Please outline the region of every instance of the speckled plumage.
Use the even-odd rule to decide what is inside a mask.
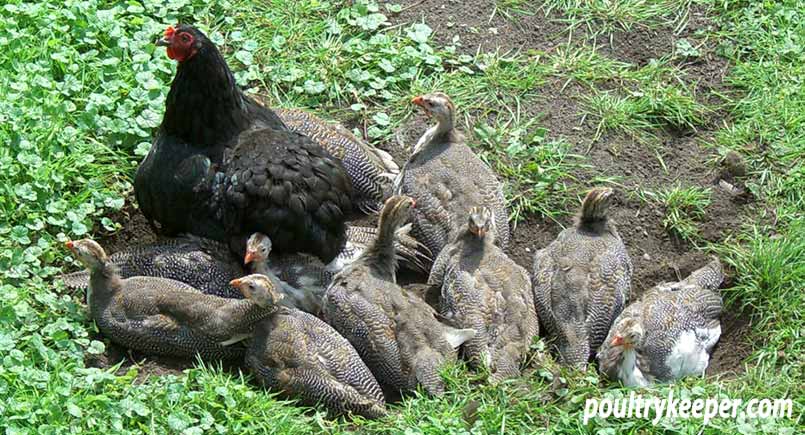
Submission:
[[[537,313],[549,336],[555,339],[562,363],[569,365],[580,366],[585,365],[605,338],[613,321],[622,310],[630,292],[632,265],[625,247],[614,225],[606,215],[612,192],[610,188],[593,189],[585,198],[580,216],[576,224],[562,231],[554,242],[535,254],[532,278]]]
[[[251,271],[269,276],[276,279],[287,296],[284,304],[315,315],[320,313],[322,299],[327,288],[335,275],[359,257],[377,237],[377,228],[371,228],[350,226],[347,231],[348,241],[345,247],[333,261],[326,265],[319,258],[306,254],[272,254],[272,240],[261,233],[252,234],[247,242],[247,249],[244,261],[251,265]],[[394,245],[398,258],[405,260],[410,264],[422,265],[421,255],[416,241],[407,234],[407,227],[396,230]]]
[[[638,300],[630,304],[615,321],[612,328],[598,353],[599,369],[611,379],[619,379],[629,386],[644,386],[656,381],[671,381],[689,375],[702,375],[707,366],[710,351],[720,336],[720,316],[723,302],[717,290],[724,278],[720,262],[715,258],[709,264],[694,272],[683,281],[660,284],[649,290]],[[627,352],[634,352],[634,358],[626,358]]]
[[[369,213],[376,213],[390,193],[391,185],[394,178],[399,172],[399,168],[388,153],[371,146],[338,124],[331,124],[312,114],[299,109],[276,109],[275,112],[291,130],[306,135],[335,157],[341,161],[352,182],[353,188],[353,202],[361,211]]]
[[[371,372],[366,366],[350,343],[330,326],[312,315],[295,309],[282,308],[258,325],[252,344],[246,355],[246,363],[265,387],[282,391],[291,397],[303,399],[307,404],[320,403],[339,414],[350,412],[377,419],[386,413],[381,389]]]
[[[184,235],[179,237],[159,240],[153,244],[133,246],[112,254],[108,261],[117,268],[122,279],[134,276],[145,276],[167,278],[182,282],[206,294],[232,298],[242,298],[240,292],[230,286],[229,281],[243,275],[243,267],[230,253],[228,247],[222,243],[190,235]],[[89,271],[79,271],[60,277],[69,288],[86,288],[89,283],[90,275]]]
[[[524,360],[534,336],[538,335],[538,321],[534,305],[531,281],[526,270],[509,258],[494,242],[494,221],[490,210],[471,210],[470,219],[478,218],[482,221],[482,233],[473,230],[474,223],[470,222],[463,232],[443,249],[435,262],[427,284],[441,287],[441,313],[454,327],[474,329],[478,333],[463,345],[463,354],[476,366],[486,366],[490,372],[490,380],[494,382],[520,375],[520,366]]]
[[[401,390],[412,390],[419,384],[432,394],[441,394],[445,388],[438,374],[438,368],[456,357],[456,349],[472,332],[453,329],[436,321],[436,312],[420,298],[406,293],[396,283],[395,277],[396,261],[393,246],[393,234],[404,222],[412,205],[411,198],[396,196],[389,199],[381,213],[378,238],[359,258],[336,276],[326,293],[323,310],[325,319],[352,344],[380,382]]]
[[[69,242],[68,246],[74,253],[91,271],[87,300],[91,316],[103,334],[115,343],[144,353],[182,357],[192,357],[199,354],[202,358],[227,359],[242,357],[246,348],[238,342],[251,334],[256,323],[267,316],[269,312],[251,301],[225,298],[203,294],[198,290],[183,283],[165,278],[137,277],[122,279],[100,246],[88,239],[75,242]]]
[[[463,136],[454,127],[454,108],[447,95],[436,93],[421,97],[425,104],[433,104],[425,110],[436,117],[437,125],[428,130],[417,145],[413,154],[405,164],[395,184],[395,193],[409,195],[417,201],[417,207],[412,217],[412,235],[429,249],[435,258],[443,248],[463,227],[467,214],[472,207],[486,206],[494,213],[497,231],[496,243],[505,250],[509,242],[508,214],[506,209],[502,186],[494,172],[466,145]]]

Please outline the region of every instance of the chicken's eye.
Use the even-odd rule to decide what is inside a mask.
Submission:
[[[191,42],[190,41],[190,36],[188,34],[184,33],[181,36],[182,41],[185,43]]]

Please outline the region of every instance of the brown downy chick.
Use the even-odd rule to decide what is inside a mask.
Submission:
[[[246,297],[262,307],[275,311],[257,326],[252,344],[246,354],[246,363],[262,385],[270,389],[281,391],[290,398],[298,398],[309,404],[322,403],[335,414],[355,413],[370,418],[379,418],[386,414],[385,403],[381,389],[374,377],[349,342],[328,325],[310,314],[278,304],[285,296],[274,287],[274,281],[263,275],[254,274],[233,281],[232,285],[242,290]]]
[[[563,364],[582,367],[588,362],[605,338],[614,319],[620,314],[629,295],[632,272],[632,265],[625,247],[613,223],[606,217],[613,193],[611,188],[598,188],[590,191],[584,199],[579,217],[575,225],[562,231],[554,242],[535,254],[532,279],[537,312],[550,337],[554,338]]]
[[[122,279],[102,248],[92,240],[84,239],[65,243],[75,257],[90,270],[87,302],[91,316],[103,334],[115,343],[144,353],[182,357],[192,357],[198,354],[203,358],[237,358],[243,355],[245,347],[236,343],[250,336],[256,323],[270,313],[252,301],[223,298],[204,294],[186,284],[165,278],[145,277],[140,276]]]
[[[487,208],[474,208],[470,210],[465,229],[456,239],[444,248],[435,263],[428,282],[441,288],[441,313],[454,327],[474,329],[478,333],[463,345],[463,354],[475,367],[485,366],[489,369],[491,382],[519,376],[521,365],[524,361],[534,336],[538,335],[538,321],[534,305],[531,283],[527,272],[513,261],[494,243],[495,231],[494,214]]]

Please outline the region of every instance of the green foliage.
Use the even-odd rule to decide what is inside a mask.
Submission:
[[[696,241],[699,234],[696,222],[705,216],[706,210],[710,203],[710,190],[695,186],[687,187],[676,185],[671,187],[661,189],[655,192],[647,191],[638,192],[642,199],[660,203],[665,209],[665,215],[662,221],[663,227],[685,240]]]

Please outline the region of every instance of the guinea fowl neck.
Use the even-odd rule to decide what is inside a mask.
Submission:
[[[437,123],[426,131],[420,139],[415,147],[414,152],[415,153],[428,146],[451,143],[461,142],[463,139],[460,133],[455,129],[454,122],[454,116],[451,114],[447,116],[440,116],[436,118]]]
[[[105,304],[116,293],[121,289],[122,281],[116,266],[110,262],[106,262],[90,269],[90,282],[87,288],[87,304],[92,310],[94,306]]]
[[[396,272],[398,265],[395,247],[394,246],[395,234],[399,226],[391,216],[381,214],[378,226],[378,235],[375,241],[369,245],[361,256],[378,273],[386,278],[396,282]]]
[[[196,55],[178,65],[177,71],[166,101],[166,109],[161,127],[164,133],[175,136],[190,144],[207,147],[224,144],[249,127],[248,106],[247,98],[237,85],[234,76],[219,51],[211,44],[205,44]]]

